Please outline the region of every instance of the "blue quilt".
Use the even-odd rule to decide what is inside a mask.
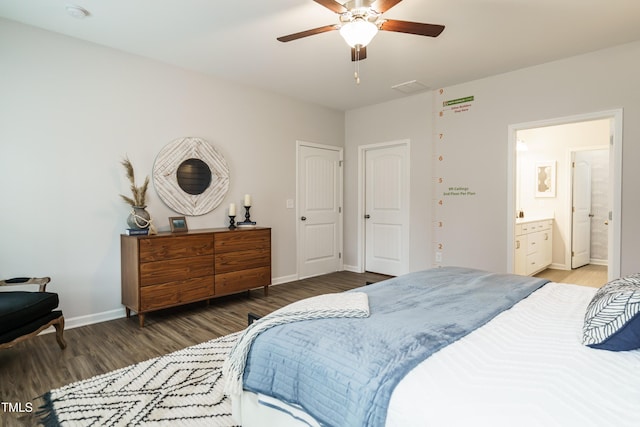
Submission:
[[[244,375],[244,389],[272,396],[304,410],[325,426],[384,426],[388,404],[394,388],[407,373],[430,355],[488,322],[499,313],[511,307],[547,282],[543,279],[506,274],[499,274],[459,267],[445,267],[413,273],[356,289],[368,293],[370,312],[369,318],[345,319],[322,319],[298,322],[271,328],[257,337],[249,353]]]

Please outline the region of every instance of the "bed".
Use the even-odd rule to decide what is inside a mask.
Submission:
[[[241,379],[241,390],[231,391],[234,417],[245,427],[264,426],[385,426],[390,427],[476,425],[509,426],[567,426],[640,426],[640,314],[640,276],[609,284],[600,290],[581,286],[553,283],[521,276],[496,274],[472,269],[446,267],[411,274],[347,292],[369,297],[367,317],[355,310],[353,316],[280,321],[256,334],[248,347]],[[595,325],[604,312],[608,316],[604,330],[601,321],[588,341],[585,323],[590,311]],[[372,322],[391,305],[383,320],[392,332],[379,332]],[[626,300],[623,317],[611,312],[620,311],[621,294]],[[387,365],[400,366],[399,373],[388,373]],[[399,300],[409,308],[399,309],[395,306]],[[434,321],[436,325],[423,324],[423,318]],[[339,385],[326,388],[333,381]],[[397,334],[400,343],[393,343]]]

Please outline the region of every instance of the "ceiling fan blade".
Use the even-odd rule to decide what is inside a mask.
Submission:
[[[338,25],[328,25],[321,27],[300,32],[284,36],[278,37],[277,40],[281,42],[287,42],[295,40],[309,36],[335,30],[338,28]]]
[[[354,61],[358,61],[366,59],[367,56],[366,51],[366,47],[359,47],[359,52],[356,52],[356,48],[354,47],[355,48],[351,48],[351,60]]]
[[[371,6],[371,8],[377,12],[382,14],[396,5],[403,0],[376,0]]]
[[[343,5],[339,3],[334,0],[313,0],[317,3],[327,8],[336,13],[340,14],[348,11],[348,9]]]
[[[383,22],[380,27],[380,30],[406,33],[425,36],[436,37],[446,28],[442,25],[430,24],[388,19]]]

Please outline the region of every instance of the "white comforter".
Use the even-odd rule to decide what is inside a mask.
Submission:
[[[572,285],[549,283],[509,310],[501,314],[480,329],[433,355],[408,374],[399,384],[392,395],[386,423],[387,427],[436,426],[640,426],[640,351],[614,352],[587,348],[581,344],[582,325],[586,308],[596,289]]]

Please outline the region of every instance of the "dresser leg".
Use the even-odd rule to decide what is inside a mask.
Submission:
[[[130,318],[131,314],[131,309],[128,307],[126,307],[126,318]]]
[[[144,323],[145,315],[144,313],[138,313],[139,323],[139,325],[141,328],[144,327]]]
[[[265,297],[268,296],[268,290],[269,286],[267,285],[265,285],[264,288],[264,295]]]

